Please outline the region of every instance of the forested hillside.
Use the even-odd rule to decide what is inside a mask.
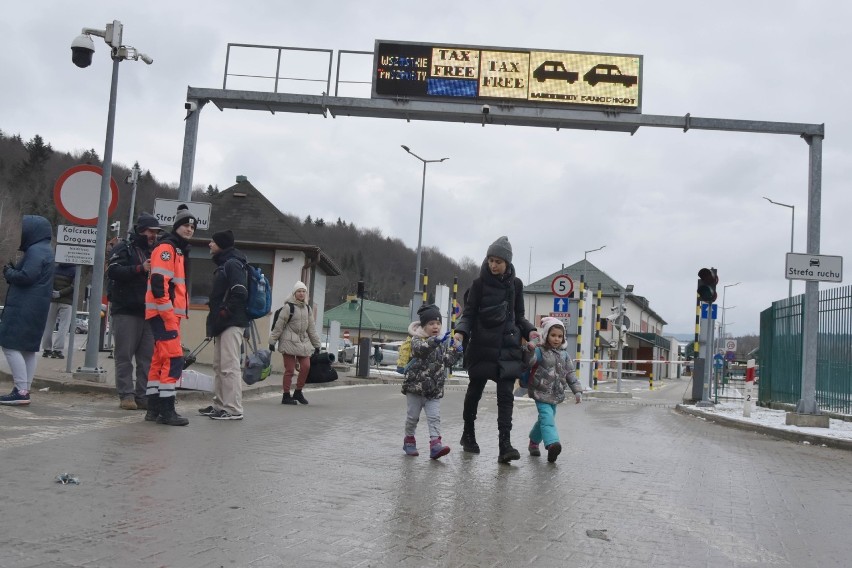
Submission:
[[[407,305],[412,295],[416,253],[397,239],[382,234],[379,228],[361,229],[340,219],[333,222],[310,218],[309,211],[304,220],[285,212],[310,244],[319,245],[342,269],[342,275],[330,279],[325,301],[327,307],[335,307],[355,292],[357,280],[365,280],[369,299],[399,305]],[[0,265],[15,258],[20,241],[20,219],[23,214],[37,214],[48,218],[53,226],[69,223],[58,214],[53,199],[53,186],[64,170],[79,164],[103,165],[95,149],[67,152],[56,150],[38,134],[26,142],[18,135],[11,135],[0,130]],[[463,258],[460,263],[448,258],[435,249],[423,249],[422,266],[429,270],[430,291],[439,283],[451,286],[454,277],[459,277],[460,291],[464,291],[478,272],[478,263]],[[143,173],[138,181],[135,212],[152,209],[155,198],[177,198],[177,184],[158,181],[153,174],[140,164]],[[110,221],[120,220],[124,232],[128,220],[131,196],[130,186],[124,183],[133,165],[113,163],[112,176],[120,186],[118,206]],[[206,201],[207,194],[218,192],[218,187],[205,184],[197,187],[192,194],[193,201]],[[0,298],[5,298],[6,283],[0,278]]]

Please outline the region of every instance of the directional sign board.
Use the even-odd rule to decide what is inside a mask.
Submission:
[[[707,310],[708,304],[702,302],[701,307],[701,319],[707,319]],[[718,304],[712,304],[712,310],[711,312],[712,316],[713,321],[717,319],[718,311]]]
[[[641,112],[642,55],[532,50],[520,48],[490,47],[378,40],[375,44],[372,92],[373,98],[450,99],[496,99],[518,104],[522,101],[533,106],[616,107],[620,110]],[[490,118],[484,112],[484,122]]]
[[[569,300],[566,298],[555,297],[557,298],[553,298],[553,312],[558,313],[565,313],[569,311],[568,309],[569,305]]]
[[[557,275],[552,281],[551,286],[551,290],[555,296],[562,298],[566,298],[570,296],[574,288],[573,280],[567,275]]]
[[[187,202],[175,200],[157,198],[155,200],[154,215],[162,226],[171,226],[176,216],[178,205],[186,204],[189,210],[196,218],[198,222],[197,230],[201,231],[209,229],[210,225],[211,207],[211,203],[201,202]]]
[[[797,280],[835,282],[842,282],[842,256],[812,255],[793,253],[786,253],[786,260],[785,275],[786,279]]]

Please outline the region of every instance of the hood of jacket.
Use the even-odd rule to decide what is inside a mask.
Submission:
[[[52,228],[49,221],[45,217],[34,215],[24,215],[22,220],[21,243],[18,250],[26,251],[29,247],[38,242],[45,240],[51,240],[52,236]]]
[[[224,265],[228,260],[235,259],[240,261],[246,264],[247,259],[244,253],[233,247],[229,247],[213,255],[212,258],[213,262],[218,266]]]
[[[408,328],[408,332],[412,337],[416,337],[425,338],[427,337],[426,333],[421,324],[418,319],[418,321],[414,321],[410,324]]]

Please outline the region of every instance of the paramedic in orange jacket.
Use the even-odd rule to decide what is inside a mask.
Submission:
[[[198,221],[184,204],[178,208],[172,231],[159,241],[151,255],[151,265],[145,302],[146,306],[145,317],[151,327],[155,341],[154,353],[151,363],[146,393],[148,400],[148,411],[144,420],[175,426],[185,426],[189,421],[175,412],[175,388],[183,369],[183,350],[180,338],[180,320],[187,317],[188,301],[185,264],[190,246],[188,240],[194,233]]]

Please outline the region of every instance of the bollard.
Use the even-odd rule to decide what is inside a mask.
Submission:
[[[745,388],[743,408],[743,417],[750,417],[751,415],[752,399],[755,375],[755,359],[751,359],[747,361],[745,381]]]
[[[369,378],[370,372],[370,362],[371,340],[369,337],[364,337],[359,340],[358,355],[358,359],[356,377],[361,378]]]
[[[653,372],[650,372],[649,375],[649,390],[653,390],[654,386],[653,385]]]

